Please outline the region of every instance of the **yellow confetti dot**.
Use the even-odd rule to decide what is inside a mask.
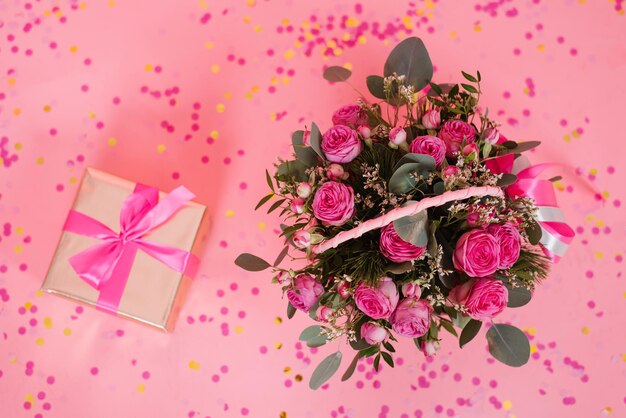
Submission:
[[[594,255],[595,258],[597,259],[601,259],[605,256],[604,255],[602,252],[595,252]]]
[[[263,29],[264,28],[260,25],[255,25],[254,27],[254,31],[257,32],[261,32]]]
[[[26,401],[32,403],[30,404],[34,404],[34,402],[35,400],[33,395],[31,394],[27,394],[26,393],[25,398]]]
[[[504,400],[506,401],[503,401],[502,406],[504,410],[510,410],[512,407],[512,402],[508,400]]]
[[[275,121],[277,117],[276,113],[275,112],[271,112],[270,115],[270,120]]]
[[[10,77],[9,79],[8,77],[7,84],[8,82],[9,86],[11,86],[15,85],[16,81],[16,79],[12,77]]]
[[[116,4],[115,0],[109,0],[107,5],[109,6],[107,7],[113,8],[117,5]]]
[[[211,65],[210,70],[211,68],[211,72],[215,73],[219,73],[220,71],[220,66],[216,64],[212,64],[214,65]]]
[[[598,171],[596,168],[593,168],[589,170],[589,174],[591,175],[595,175],[593,176],[597,175]]]
[[[70,336],[72,334],[72,330],[70,328],[66,328],[63,330],[63,334],[66,336]]]
[[[166,146],[163,144],[159,144],[157,147],[157,151],[158,153],[162,153],[166,150]]]
[[[528,95],[530,93],[530,89],[528,87],[524,87],[523,92],[524,94]]]
[[[212,130],[214,131],[211,131],[209,135],[212,139],[217,140],[219,137],[219,132],[216,130]]]
[[[237,334],[242,334],[243,332],[243,327],[241,326],[235,326],[234,331]]]
[[[109,137],[107,141],[108,146],[113,147],[115,147],[117,144],[117,139],[114,137]]]
[[[482,28],[480,25],[474,25],[474,31],[477,32],[481,32]]]
[[[76,184],[78,180],[77,179],[76,177],[70,177],[69,182],[71,184]]]
[[[225,99],[228,100],[232,99],[232,93],[230,92],[225,92],[224,95]]]
[[[234,211],[232,210],[228,210],[226,211],[226,215],[228,218],[232,218],[234,215]]]
[[[286,374],[290,374],[291,372],[291,367],[287,366],[283,369],[283,372]]]
[[[256,0],[246,0],[246,2],[247,6],[252,7],[254,7],[256,4]]]
[[[530,327],[525,329],[524,329],[529,335],[534,336],[536,333],[536,329],[534,327]]]
[[[255,97],[254,96],[252,92],[247,92],[246,94],[245,92],[244,98],[247,100],[251,100]]]
[[[341,48],[334,48],[333,50],[333,54],[336,56],[341,56],[343,53],[343,49]]]
[[[410,17],[405,15],[405,16],[402,17],[402,22],[407,30],[409,30],[413,28],[413,24]]]
[[[357,38],[357,42],[362,45],[366,43],[367,42],[367,38],[364,36],[362,35]]]
[[[458,37],[458,33],[454,31],[450,33],[450,38],[453,39],[457,39]]]
[[[44,339],[42,338],[37,338],[35,342],[36,344],[36,345],[40,346],[44,345]]]
[[[21,254],[23,251],[23,247],[20,245],[19,245],[15,247],[15,253],[17,254]]]
[[[140,393],[144,393],[145,389],[145,385],[143,384],[138,384],[137,388],[137,392]]]
[[[145,68],[145,71],[150,72],[153,70],[153,66],[150,64],[146,64],[144,68]]]
[[[35,292],[35,296],[38,297],[38,298],[43,296],[45,292],[40,289],[39,289]]]
[[[355,27],[357,26],[359,22],[356,18],[350,17],[345,22],[345,26],[348,27]]]
[[[88,115],[90,119],[94,119],[96,116],[97,115],[93,112],[90,112]]]
[[[536,345],[531,345],[530,348],[530,353],[532,354],[538,351],[538,349]]]
[[[298,374],[294,376],[294,380],[297,382],[301,382],[303,379],[302,375]]]
[[[45,105],[43,108],[43,111],[45,112],[49,112],[53,109],[52,108],[50,105]]]
[[[274,320],[275,323],[278,324],[282,324],[283,321],[281,317],[276,317]]]
[[[43,324],[46,329],[51,329],[53,326],[53,322],[51,318],[49,317],[45,317],[43,321]]]
[[[290,22],[289,19],[285,18],[283,18],[281,22],[281,24],[285,26],[289,25]]]
[[[564,135],[563,140],[566,142],[570,142],[571,140],[571,139],[570,135],[566,135],[568,134]]]
[[[282,80],[283,85],[288,85],[290,83],[291,79],[288,77],[283,77]]]
[[[545,52],[545,45],[541,44],[540,44],[538,45],[537,46],[537,50],[540,52]]]
[[[583,330],[581,330],[584,335],[588,335],[590,332],[590,331],[589,327],[586,326],[581,329]]]
[[[611,407],[605,407],[602,411],[603,413],[612,414],[613,411]]]
[[[278,342],[277,341],[274,345],[274,347],[278,350],[280,350],[282,347],[282,343]]]
[[[295,51],[291,49],[289,49],[289,50],[285,52],[283,56],[285,60],[291,60],[295,55]]]
[[[16,227],[15,232],[18,235],[22,235],[24,231],[22,227]]]
[[[260,222],[257,226],[260,231],[264,231],[266,228],[266,224],[264,222]]]
[[[590,214],[591,215],[587,215],[585,218],[586,221],[588,222],[592,222],[594,220],[594,216]]]
[[[198,5],[200,9],[204,9],[203,10],[208,8],[208,2],[204,0],[202,0],[198,2]]]
[[[15,116],[19,116],[21,113],[21,109],[17,107],[13,109],[13,113]]]
[[[14,149],[17,151],[19,151],[23,148],[23,144],[22,144],[18,142],[14,145]]]
[[[191,360],[188,365],[190,369],[196,371],[200,370],[200,363],[196,362],[198,361]]]
[[[69,49],[71,53],[76,53],[78,51],[78,47],[75,45],[71,45]]]
[[[85,10],[87,7],[87,3],[83,2],[81,4],[80,2],[79,9],[81,10]]]
[[[251,22],[251,18],[250,16],[246,16],[243,18],[243,22],[246,24],[249,24]]]
[[[279,418],[287,418],[287,412],[285,411],[281,411],[279,415]]]
[[[225,110],[225,105],[221,103],[218,103],[216,106],[216,111],[219,113],[223,113]]]
[[[45,161],[44,157],[38,157],[36,160],[37,165],[43,165]]]
[[[27,310],[29,310],[32,306],[33,305],[32,302],[28,301],[26,303],[25,301],[24,308]]]

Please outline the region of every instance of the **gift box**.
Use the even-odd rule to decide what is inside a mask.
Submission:
[[[75,200],[66,220],[60,240],[41,290],[68,298],[126,318],[167,331],[172,329],[188,284],[197,267],[198,236],[203,224],[206,207],[191,201],[193,194],[181,185],[168,195],[150,187],[128,181],[88,167],[84,175]]]

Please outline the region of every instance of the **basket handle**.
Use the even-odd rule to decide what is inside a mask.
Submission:
[[[414,215],[426,209],[443,205],[452,201],[463,200],[472,197],[481,197],[486,196],[503,197],[504,194],[502,188],[495,186],[474,186],[464,189],[446,192],[438,196],[425,198],[413,204],[394,209],[382,216],[365,221],[355,228],[341,232],[331,239],[312,247],[313,254],[320,254],[331,248],[335,248],[341,244],[355,238],[357,238],[370,231],[381,228],[401,218]]]

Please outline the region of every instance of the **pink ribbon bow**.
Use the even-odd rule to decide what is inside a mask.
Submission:
[[[187,251],[142,239],[153,230],[169,220],[184,204],[196,196],[183,186],[178,187],[160,201],[157,189],[138,184],[132,194],[125,199],[120,215],[120,232],[116,233],[108,227],[95,219],[82,213],[72,210],[69,213],[64,226],[64,230],[103,241],[71,257],[68,261],[79,277],[100,292],[96,305],[100,309],[116,313],[137,252],[141,250],[178,272],[192,276],[198,263],[197,258]]]
[[[558,164],[546,164],[531,165],[527,158],[522,156],[515,159],[512,153],[504,156],[486,161],[487,168],[494,173],[514,173],[517,177],[517,181],[506,188],[506,194],[512,197],[528,197],[533,199],[537,207],[536,220],[541,228],[542,234],[540,245],[546,256],[556,263],[566,252],[575,235],[574,231],[566,222],[564,214],[558,206],[553,184],[551,181],[538,178],[543,171]]]

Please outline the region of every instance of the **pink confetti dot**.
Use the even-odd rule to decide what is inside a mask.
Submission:
[[[224,157],[223,163],[227,165],[231,163],[231,158],[227,157],[225,159]]]
[[[212,381],[216,383],[220,381],[220,376],[216,374],[215,374],[213,375],[212,376]]]
[[[56,185],[56,189],[58,192],[62,192],[64,189],[64,185],[62,184],[58,184]]]
[[[262,346],[259,348],[259,352],[262,354],[266,354],[268,352],[268,348],[266,346]]]
[[[97,367],[93,367],[90,369],[90,373],[95,376],[96,375],[98,374],[99,370]]]
[[[121,99],[118,97],[114,97],[112,101],[114,105],[119,105],[121,103]]]
[[[593,271],[588,271],[585,273],[586,277],[590,279],[594,277],[594,275]]]
[[[173,172],[172,175],[171,175],[174,180],[176,180],[180,178],[180,174],[177,172]]]
[[[576,48],[571,48],[570,51],[570,55],[575,56],[579,53],[578,52]]]
[[[219,242],[220,247],[225,248],[228,246],[227,242],[223,240]]]
[[[47,383],[51,385],[55,383],[55,379],[54,376],[48,376],[46,380]]]
[[[89,90],[89,86],[85,84],[81,86],[81,91],[86,92],[90,91]]]
[[[259,290],[257,287],[253,287],[251,290],[251,293],[256,296],[257,295],[258,295],[260,291]]]
[[[247,184],[245,182],[241,182],[239,186],[241,190],[246,190],[247,188]]]
[[[145,370],[142,374],[142,378],[146,380],[150,378],[151,375],[150,372],[146,371]]]

